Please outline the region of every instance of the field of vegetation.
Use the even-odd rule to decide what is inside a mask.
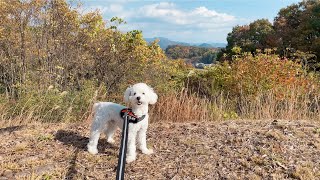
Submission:
[[[151,124],[149,134],[151,145],[157,153],[151,157],[139,156],[138,161],[128,167],[128,177],[134,179],[228,178],[271,179],[320,179],[320,81],[319,77],[320,47],[320,2],[315,0],[309,0],[281,9],[272,24],[263,18],[247,25],[234,27],[228,36],[228,46],[217,54],[216,50],[193,49],[192,47],[170,47],[167,51],[168,58],[156,41],[149,44],[144,40],[141,31],[120,32],[117,27],[125,20],[115,17],[106,22],[99,12],[80,13],[78,4],[64,0],[37,0],[23,1],[0,0],[0,134],[2,138],[0,145],[0,178],[57,179],[63,178],[88,179],[103,179],[114,176],[118,144],[112,146],[101,140],[101,149],[105,152],[97,156],[90,156],[85,150],[91,118],[92,103],[99,101],[110,101],[122,103],[123,92],[128,86],[138,82],[144,82],[152,86],[159,96],[158,104],[150,107]],[[182,58],[192,59],[194,52],[197,56],[196,61],[215,62],[215,65],[201,70],[195,69]],[[142,178],[141,175],[146,169],[149,174]]]

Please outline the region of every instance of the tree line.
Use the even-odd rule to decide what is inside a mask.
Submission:
[[[201,63],[208,64],[215,63],[218,50],[217,48],[210,48],[198,47],[190,46],[174,45],[170,45],[166,48],[165,52],[168,57],[174,59],[184,59],[189,63]]]
[[[227,39],[228,45],[219,55],[219,59],[226,60],[231,59],[233,55],[245,52],[249,52],[253,54],[261,51],[265,51],[265,53],[274,53],[278,54],[282,57],[286,57],[300,62],[312,70],[320,71],[320,1],[316,0],[306,0],[297,4],[293,4],[280,10],[274,20],[273,24],[266,19],[259,19],[247,25],[239,26],[235,26],[232,31],[228,35]]]

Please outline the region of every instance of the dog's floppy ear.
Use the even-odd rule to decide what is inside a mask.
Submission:
[[[131,92],[132,86],[131,86],[127,88],[124,94],[124,102],[127,103],[129,102],[129,97],[131,96]]]
[[[157,102],[158,96],[154,91],[153,88],[152,89],[149,85],[149,101],[150,99],[149,104],[155,104]]]

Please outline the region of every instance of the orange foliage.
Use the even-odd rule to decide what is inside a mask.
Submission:
[[[305,94],[306,92],[315,91],[318,84],[315,79],[311,74],[307,74],[304,70],[301,65],[290,60],[286,59],[280,59],[278,56],[274,55],[259,54],[254,57],[247,55],[243,57],[237,57],[231,65],[231,69],[236,87],[235,88],[238,92],[241,91],[246,94],[254,94],[258,92],[271,90],[275,92],[279,97],[289,94],[294,89],[299,94]]]

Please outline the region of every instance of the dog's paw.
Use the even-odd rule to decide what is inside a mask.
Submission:
[[[98,153],[98,149],[94,147],[88,146],[88,152],[92,154],[97,154]]]
[[[141,151],[143,152],[141,153],[148,155],[153,154],[154,153],[153,149],[145,149]]]
[[[134,156],[127,156],[126,158],[126,162],[129,163],[130,163],[136,160],[136,157]]]
[[[113,144],[115,143],[115,140],[112,138],[108,138],[107,141],[108,143]]]

